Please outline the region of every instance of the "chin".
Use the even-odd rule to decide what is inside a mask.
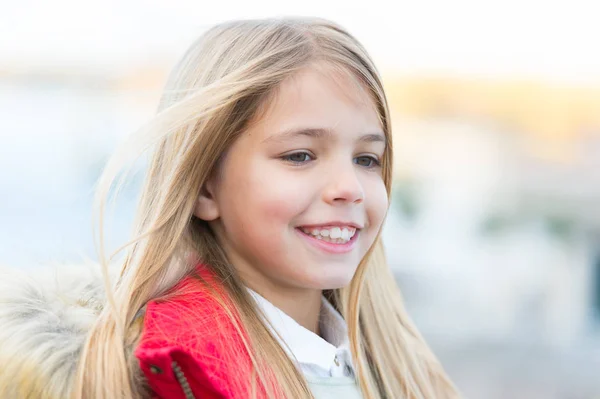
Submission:
[[[346,273],[340,275],[336,275],[320,276],[314,280],[314,284],[318,289],[325,290],[337,289],[342,288],[348,286],[351,282],[354,274],[350,274]]]
[[[328,263],[322,264],[317,267],[309,267],[304,269],[301,274],[297,274],[295,278],[297,284],[306,288],[324,290],[338,289],[348,286],[351,282],[358,267],[353,267],[346,262],[343,262],[346,264],[336,263]]]

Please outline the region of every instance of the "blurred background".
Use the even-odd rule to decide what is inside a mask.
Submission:
[[[91,228],[91,201],[94,183],[114,147],[153,115],[168,72],[192,41],[211,25],[227,19],[287,15],[314,15],[332,19],[348,28],[370,51],[383,76],[393,114],[395,157],[395,181],[393,202],[384,237],[390,260],[411,315],[466,398],[600,398],[600,122],[599,5],[594,2],[474,1],[370,1],[359,6],[341,2],[307,1],[286,5],[282,2],[114,1],[20,1],[0,2],[0,265],[31,270],[51,262],[76,262],[83,257],[95,258]],[[109,223],[109,248],[127,240],[140,176],[124,189]]]

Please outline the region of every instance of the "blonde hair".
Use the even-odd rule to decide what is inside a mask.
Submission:
[[[282,82],[302,69],[321,62],[350,75],[368,90],[379,115],[388,143],[383,162],[383,180],[390,194],[392,164],[390,116],[380,77],[364,48],[344,29],[330,21],[314,18],[230,21],[213,27],[193,44],[171,74],[155,118],[119,148],[107,165],[97,187],[95,206],[99,220],[97,240],[103,269],[107,270],[110,260],[104,257],[103,220],[108,194],[116,183],[117,190],[124,181],[121,171],[150,148],[154,149],[134,222],[134,238],[124,246],[128,250],[117,284],[111,284],[105,271],[107,302],[84,347],[73,386],[72,397],[98,398],[141,397],[146,394],[144,381],[132,352],[142,332],[136,316],[148,301],[161,297],[193,269],[198,259],[208,265],[225,283],[224,287],[234,306],[221,302],[232,321],[239,317],[237,328],[247,336],[246,346],[256,373],[254,383],[273,397],[312,398],[306,381],[259,316],[259,312],[235,270],[229,263],[207,223],[192,216],[197,197],[206,181],[216,169],[221,156],[255,116]],[[348,323],[352,354],[356,364],[357,381],[365,399],[386,398],[450,398],[458,396],[442,368],[405,312],[401,296],[386,262],[379,236],[364,258],[349,286],[329,293],[332,301]],[[269,381],[284,382],[275,388]]]

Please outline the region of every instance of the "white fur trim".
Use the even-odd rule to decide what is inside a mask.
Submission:
[[[90,263],[78,265],[63,265],[42,269],[35,269],[26,274],[9,268],[0,268],[0,399],[22,398],[67,398],[82,346],[89,330],[101,309],[104,299],[103,282],[99,265]]]

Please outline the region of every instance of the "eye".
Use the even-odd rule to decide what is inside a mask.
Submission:
[[[293,163],[298,164],[302,164],[307,162],[313,159],[313,157],[307,152],[302,151],[304,152],[297,152],[285,155],[281,157],[284,160]]]
[[[376,158],[372,156],[360,156],[355,158],[354,159],[354,163],[361,166],[368,168],[372,168],[376,166],[380,166],[380,161]]]

